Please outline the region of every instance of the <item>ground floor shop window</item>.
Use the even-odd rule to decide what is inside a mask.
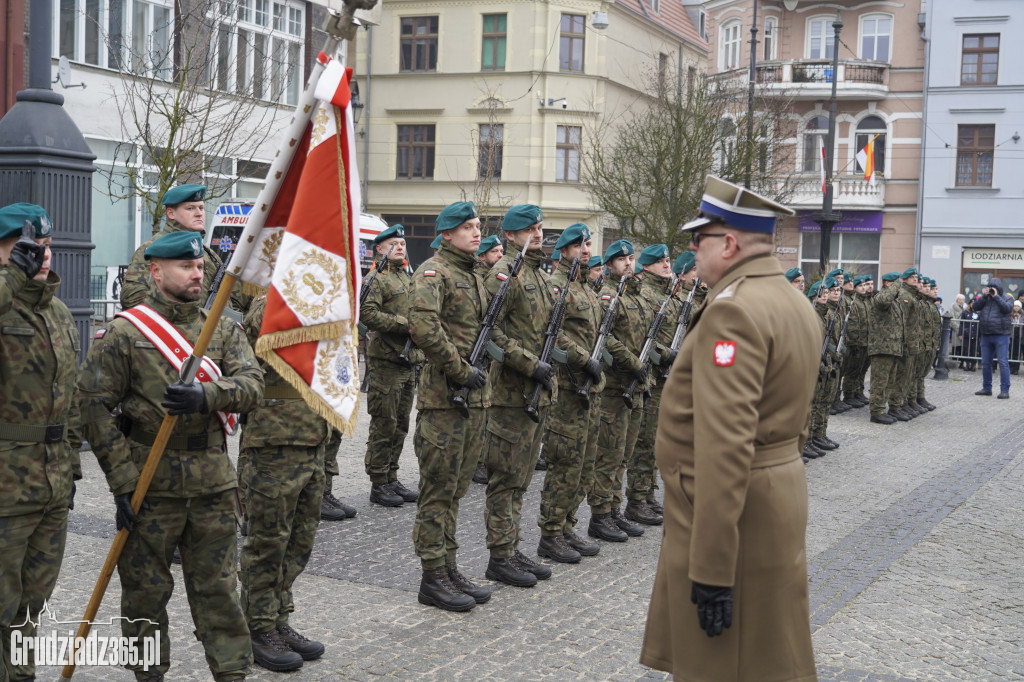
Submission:
[[[863,275],[872,275],[878,287],[880,256],[880,233],[837,232],[833,231],[830,241],[829,270],[840,267],[856,276]],[[821,276],[815,277],[814,273],[819,273],[819,261],[821,238],[820,232],[805,231],[801,232],[800,267],[809,283],[818,280]]]

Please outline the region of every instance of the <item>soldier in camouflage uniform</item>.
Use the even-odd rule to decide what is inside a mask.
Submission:
[[[613,365],[605,372],[606,382],[601,399],[601,412],[593,481],[588,498],[592,514],[587,535],[607,541],[624,542],[630,536],[637,537],[643,534],[643,528],[620,515],[622,480],[626,462],[630,460],[638,435],[643,409],[639,398],[646,389],[648,376],[638,358],[651,317],[647,304],[641,293],[641,280],[634,275],[634,249],[628,240],[617,240],[607,248],[603,261],[609,273],[600,295],[603,311],[615,295],[620,277],[630,275],[624,292],[618,302],[611,334],[622,344],[619,356],[613,356]],[[628,408],[622,395],[634,378],[638,381],[634,408]]]
[[[901,274],[900,290],[897,296],[897,302],[903,311],[905,330],[905,340],[904,353],[897,367],[894,392],[890,397],[890,409],[911,419],[923,413],[909,405],[910,393],[916,381],[916,364],[922,348],[922,312],[918,304],[920,299],[917,287],[917,272],[915,268],[909,268]]]
[[[804,276],[802,272],[799,268],[791,268],[785,272],[785,277],[795,289],[801,293],[804,293],[806,284]]]
[[[831,369],[831,356],[827,352],[820,364],[820,369],[813,394],[809,419],[808,436],[801,454],[804,462],[824,456],[827,451],[820,449],[814,445],[811,438],[821,411],[826,399],[825,392],[827,385],[828,373]],[[828,297],[828,289],[823,286],[823,281],[817,281],[807,288],[807,296],[818,315],[821,335],[823,340],[827,329],[826,321]]]
[[[243,542],[240,561],[241,604],[249,628],[255,662],[271,671],[297,670],[305,661],[320,658],[325,645],[308,639],[289,626],[289,616],[294,610],[291,586],[305,567],[313,547],[325,485],[324,464],[325,447],[332,431],[327,422],[310,408],[298,392],[273,369],[260,360],[264,373],[265,388],[262,402],[246,415],[239,447],[245,453],[248,465],[239,475],[245,479],[245,497],[243,501],[248,516],[248,533]],[[253,301],[245,318],[245,329],[250,343],[254,346],[263,321],[266,297],[262,296]]]
[[[504,250],[497,235],[492,235],[481,239],[477,252],[478,263],[473,269],[482,279],[486,277],[492,266],[500,260],[504,254]],[[480,484],[486,484],[488,480],[486,466],[486,448],[481,448],[479,460],[471,481]],[[486,442],[486,433],[481,433],[479,442]],[[440,234],[436,239],[441,239]]]
[[[870,276],[864,275],[853,279],[853,284],[857,297],[850,314],[846,340],[848,355],[843,369],[842,388],[843,402],[858,408],[868,405],[868,400],[864,394],[864,378],[868,362],[868,345],[869,322],[868,318],[871,295],[868,291]]]
[[[485,518],[487,533],[486,543],[491,555],[485,577],[515,586],[530,587],[551,575],[550,569],[526,557],[519,549],[522,499],[532,478],[540,446],[541,428],[550,406],[557,398],[557,386],[553,381],[554,365],[539,359],[554,299],[547,277],[539,268],[547,258],[541,247],[543,239],[543,214],[539,207],[528,203],[510,207],[501,221],[508,247],[505,255],[493,266],[483,282],[488,294],[492,298],[503,282],[508,280],[511,264],[521,251],[525,252],[521,269],[509,287],[493,333],[493,341],[501,350],[500,359],[491,365],[489,379],[491,402],[487,415],[485,450],[488,477]],[[524,409],[538,384],[542,387],[537,407],[538,422],[533,421]]]
[[[921,300],[922,338],[922,350],[917,362],[917,369],[915,381],[911,394],[913,406],[925,411],[935,410],[935,406],[925,399],[925,379],[931,370],[940,344],[941,314],[936,303],[936,293],[932,286],[933,282],[930,278],[919,276],[919,293]]]
[[[820,374],[812,402],[811,416],[808,439],[814,448],[823,453],[837,448],[839,444],[827,437],[827,429],[830,410],[838,390],[838,377],[842,359],[837,347],[842,324],[840,301],[842,294],[842,287],[834,277],[827,277],[814,293],[815,297],[815,309],[823,323],[823,331],[827,331],[830,322],[834,320],[826,354],[827,361],[824,374]],[[805,447],[804,456],[812,457]]]
[[[899,273],[892,272],[882,275],[882,287],[872,299],[869,311],[869,330],[868,347],[871,380],[869,405],[871,422],[891,426],[896,420],[907,421],[909,417],[891,410],[886,413],[886,406],[895,388],[897,369],[904,350],[904,310],[897,300],[900,293],[898,281]]]
[[[130,533],[117,566],[122,588],[121,612],[123,636],[160,636],[161,662],[147,672],[131,666],[138,679],[161,679],[170,666],[167,605],[174,585],[169,565],[176,545],[181,548],[185,586],[195,626],[215,681],[243,679],[252,660],[250,637],[237,595],[236,475],[227,454],[225,431],[215,412],[247,412],[258,405],[263,392],[263,375],[242,329],[226,318],[219,320],[205,355],[220,367],[221,378],[181,385],[176,369],[153,342],[128,319],[115,317],[103,335],[98,334],[78,375],[83,430],[105,474],[115,500],[117,528],[127,527]],[[199,234],[179,232],[159,238],[147,249],[153,286],[144,304],[191,343],[198,337],[207,315],[200,307],[204,261]],[[157,432],[167,413],[179,416],[139,513],[132,512],[130,499]],[[111,414],[119,403],[123,412],[119,419]]]
[[[648,504],[647,499],[653,495],[656,472],[654,457],[654,448],[662,390],[670,363],[669,351],[675,332],[682,302],[676,293],[669,301],[666,311],[666,317],[657,337],[658,362],[651,362],[650,395],[644,400],[639,435],[634,449],[632,461],[628,464],[626,490],[627,504],[624,515],[629,520],[646,525],[661,525],[664,517]],[[644,278],[641,291],[652,311],[657,311],[669,295],[674,280],[672,263],[667,245],[656,244],[643,249],[638,260],[644,271]]]
[[[357,514],[357,509],[336,497],[333,493],[333,481],[340,473],[338,458],[342,435],[339,430],[332,428],[330,438],[325,447],[324,462],[324,469],[325,479],[324,492],[320,508],[321,520],[342,520],[348,518],[354,518]]]
[[[62,280],[50,268],[52,226],[45,210],[33,204],[17,203],[0,209],[0,679],[22,680],[35,679],[34,657],[14,668],[7,647],[15,628],[25,637],[35,636],[34,621],[52,592],[60,570],[65,544],[69,508],[73,507],[75,480],[81,478],[78,452],[76,367],[81,341],[68,308],[54,296]]]
[[[419,493],[406,487],[398,478],[399,460],[409,428],[409,420],[415,388],[415,367],[423,362],[423,355],[410,341],[408,326],[412,281],[405,268],[406,248],[403,225],[393,225],[380,233],[374,240],[376,253],[382,258],[392,250],[387,266],[370,283],[366,299],[360,310],[360,321],[374,333],[367,344],[366,356],[368,365],[367,410],[371,418],[365,458],[365,470],[371,481],[370,502],[391,508],[416,501]]]
[[[564,563],[577,563],[582,556],[596,556],[600,547],[575,534],[576,512],[591,486],[600,418],[600,392],[603,388],[604,378],[601,362],[590,358],[602,319],[602,309],[583,268],[574,282],[567,282],[572,262],[578,255],[581,263],[590,258],[591,238],[589,229],[584,223],[576,223],[563,230],[556,246],[564,255],[551,278],[551,285],[557,296],[566,286],[565,313],[562,328],[564,338],[558,347],[566,354],[566,361],[557,365],[559,400],[553,405],[545,426],[544,447],[549,465],[543,483],[538,521],[542,533],[537,555]],[[590,378],[589,406],[583,407],[577,394]],[[608,344],[622,346],[612,337],[608,337]]]
[[[158,238],[179,231],[193,231],[205,237],[206,218],[204,201],[206,190],[205,186],[188,184],[177,186],[167,191],[162,200],[165,210],[165,224],[162,230],[138,247],[132,257],[124,277],[120,294],[120,302],[123,309],[128,309],[143,302],[149,293],[151,284],[149,280],[149,264],[144,255],[147,248]],[[200,302],[204,304],[209,294],[212,283],[222,263],[221,257],[214,251],[203,245],[204,273]],[[231,307],[240,313],[244,313],[251,299],[249,295],[242,293],[240,281],[232,293]]]
[[[833,277],[838,283],[842,293],[837,302],[839,314],[836,324],[838,328],[836,338],[838,339],[839,333],[852,303],[853,287],[850,275],[840,268],[838,268],[829,273],[828,277]],[[831,415],[842,413],[852,408],[853,404],[847,404],[841,400],[841,381],[845,371],[847,353],[843,352],[836,370],[835,390],[830,410]]]
[[[588,280],[592,285],[596,285],[597,281],[602,278],[605,272],[602,255],[598,254],[593,256],[588,264],[589,269],[588,276]]]
[[[485,372],[467,362],[487,308],[487,292],[474,270],[480,238],[480,222],[473,202],[455,202],[440,212],[435,225],[444,238],[436,255],[423,263],[413,275],[413,300],[409,318],[409,331],[415,345],[423,351],[428,361],[423,367],[417,398],[417,418],[414,445],[420,468],[420,494],[413,531],[413,542],[423,570],[418,602],[453,611],[467,611],[491,598],[489,590],[470,581],[458,570],[456,533],[459,501],[467,491],[478,458],[476,452],[490,402],[490,389]],[[452,402],[457,391],[464,386],[469,389],[465,415]]]

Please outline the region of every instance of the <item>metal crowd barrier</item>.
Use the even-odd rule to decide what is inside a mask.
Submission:
[[[980,320],[964,320],[950,319],[950,327],[948,333],[948,348],[947,359],[961,361],[977,361],[981,360],[980,333]],[[1012,323],[1008,355],[1012,370],[1016,369],[1024,359],[1024,322]]]

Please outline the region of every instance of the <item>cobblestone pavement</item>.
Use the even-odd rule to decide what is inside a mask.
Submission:
[[[829,432],[843,447],[808,466],[810,501],[808,551],[814,645],[821,680],[991,680],[1024,678],[1024,550],[1024,483],[1024,425],[1020,418],[1021,392],[1004,401],[974,396],[981,374],[953,371],[948,382],[927,381],[929,398],[939,408],[908,423],[886,426],[869,423],[866,407],[833,417]],[[626,680],[667,678],[637,663],[660,538],[659,528],[622,544],[602,544],[601,554],[574,566],[553,565],[554,577],[529,590],[495,585],[492,600],[467,614],[450,614],[416,603],[419,570],[410,539],[414,506],[387,509],[370,504],[362,462],[368,421],[364,413],[356,438],[344,442],[340,454],[342,474],[334,492],[360,509],[356,519],[322,524],[307,572],[298,580],[293,626],[328,646],[324,657],[285,677],[255,667],[251,679],[326,680],[487,679]],[[113,505],[94,457],[83,452],[84,481],[79,484],[63,570],[51,604],[59,619],[80,619],[113,535]],[[173,681],[210,678],[181,588],[170,605]],[[487,560],[483,526],[484,487],[474,484],[462,504],[460,565],[467,575],[482,580]],[[538,471],[525,502],[522,550],[534,557],[539,534],[536,523],[541,475]],[[76,680],[131,680],[122,669],[82,668]],[[120,588],[115,574],[101,610],[101,619],[116,615]],[[410,438],[403,456],[401,478],[409,485],[418,478]],[[38,679],[58,679],[58,670],[43,669]],[[579,530],[584,533],[589,515],[584,511]]]

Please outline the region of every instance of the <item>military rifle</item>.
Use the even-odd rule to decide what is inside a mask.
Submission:
[[[580,259],[578,254],[570,266],[567,279],[552,310],[545,334],[545,341],[539,358],[540,362],[550,363],[556,340],[564,320],[565,308],[565,301],[569,288],[579,274],[580,268]],[[541,382],[536,382],[532,395],[524,409],[529,417],[535,422],[539,422],[539,413],[537,407],[539,402],[542,386]]]
[[[364,305],[365,301],[368,296],[372,283],[379,273],[387,266],[390,256],[396,245],[392,244],[384,258],[373,266],[367,276],[363,281],[361,287],[359,300],[360,308]]]
[[[593,290],[596,292],[600,292],[606,275],[602,272],[598,277],[592,284]]]
[[[593,349],[589,358],[601,363],[607,340],[610,334],[618,301],[624,290],[630,274],[626,273],[622,277],[617,287],[616,294],[610,300],[599,327],[597,338]],[[589,393],[594,381],[593,377],[588,376],[582,387],[577,390],[577,394],[584,409],[589,409],[590,404]]]
[[[839,339],[837,345],[837,352],[841,354],[845,353],[845,341],[850,317],[857,297],[856,290],[853,294],[848,310],[845,316]]]
[[[507,291],[512,282],[518,275],[522,266],[526,250],[522,249],[509,265],[509,274],[503,277],[499,272],[498,276],[503,281],[490,301],[479,332],[468,359],[469,364],[484,371],[488,344],[490,343],[493,331],[507,295]],[[469,412],[467,403],[470,387],[463,385],[455,393],[452,397],[452,401],[463,416],[468,418]]]
[[[819,380],[823,379],[827,376],[826,362],[831,335],[834,329],[835,323],[838,316],[838,305],[827,325],[820,357],[819,374]]]
[[[674,296],[681,282],[681,276],[676,276],[671,285],[668,295],[661,305],[648,330],[639,358],[642,371],[650,361],[650,357],[658,336],[667,316],[667,306]],[[634,405],[634,393],[640,380],[635,376],[622,396],[627,406],[632,409]]]
[[[700,278],[695,278],[690,291],[681,308],[677,321],[677,326],[671,343],[670,350],[673,355],[677,354],[687,330],[691,314],[693,298],[697,289],[701,284]],[[665,370],[662,376],[663,379],[667,379],[671,366],[670,364]]]
[[[222,237],[219,244],[220,248],[221,263],[212,281],[208,298],[203,307],[207,310],[210,309],[215,299],[228,268],[232,253],[230,250],[231,240]],[[243,319],[242,312],[225,307],[224,316],[242,325]]]

